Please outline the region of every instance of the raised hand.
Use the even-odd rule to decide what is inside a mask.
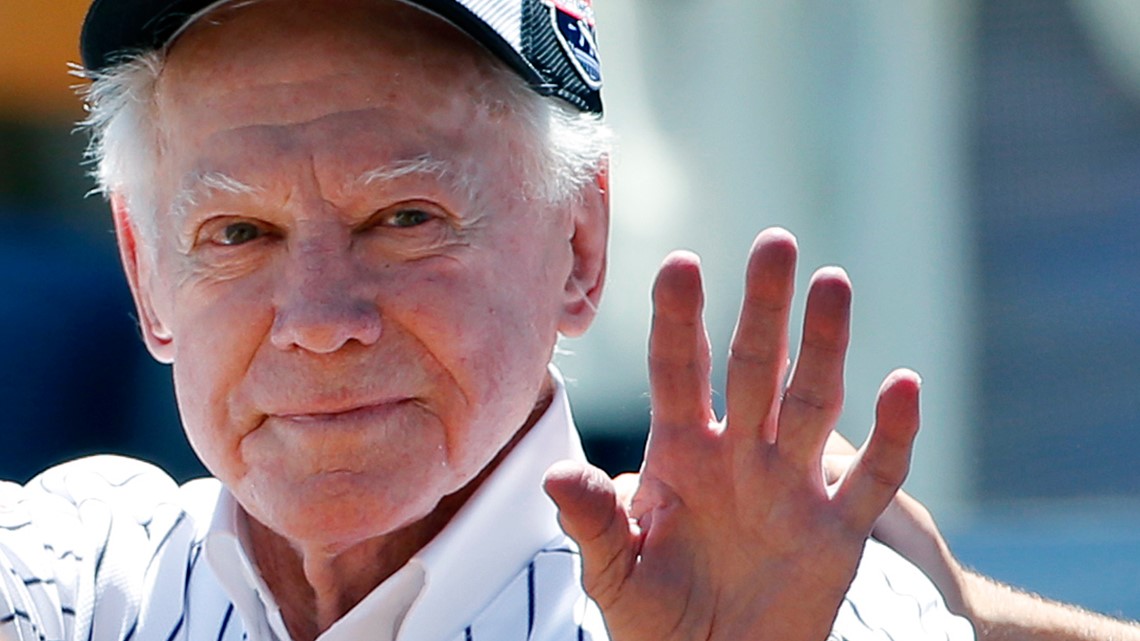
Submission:
[[[582,547],[584,587],[602,610],[613,641],[774,640],[825,639],[857,566],[867,534],[905,477],[918,424],[918,376],[906,369],[890,373],[880,389],[872,434],[830,496],[820,464],[824,447],[842,407],[844,359],[848,341],[851,286],[841,269],[823,269],[814,274],[809,291],[801,346],[794,371],[785,387],[788,352],[788,324],[797,250],[794,238],[784,230],[770,228],[757,237],[748,260],[745,294],[729,357],[725,418],[718,419],[711,408],[710,351],[702,313],[703,296],[697,256],[677,251],[664,261],[653,289],[654,315],[649,347],[652,424],[639,484],[628,507],[604,472],[588,466],[561,464],[549,470],[545,488],[558,505],[563,528]]]

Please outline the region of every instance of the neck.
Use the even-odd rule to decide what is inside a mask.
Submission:
[[[345,549],[330,550],[289,540],[247,515],[251,548],[260,573],[276,600],[291,637],[296,641],[312,641],[348,612],[378,586],[402,567],[441,531],[548,408],[552,397],[545,393],[525,424],[477,477],[457,492],[444,497],[433,511],[423,518],[401,529],[371,538]]]
[[[361,542],[349,548],[335,551],[295,544],[253,519],[249,518],[250,541],[259,572],[275,597],[291,636],[296,641],[311,641],[342,617],[381,583],[398,570],[444,528],[481,482],[481,477],[455,494],[448,496],[426,517],[400,530]]]

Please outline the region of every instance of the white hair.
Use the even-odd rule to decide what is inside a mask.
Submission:
[[[97,183],[96,191],[107,197],[114,193],[123,198],[144,243],[152,246],[157,232],[155,219],[160,207],[153,189],[153,172],[162,151],[163,141],[157,120],[156,87],[166,61],[166,51],[162,49],[144,52],[124,59],[102,72],[80,72],[91,81],[82,92],[88,116],[78,125],[89,132],[90,142],[86,153],[87,159],[94,167],[91,173]],[[534,152],[512,160],[522,165],[525,184],[520,186],[523,197],[547,204],[559,204],[580,196],[582,187],[595,180],[611,152],[612,133],[599,115],[582,112],[557,98],[539,96],[514,72],[499,64],[494,68],[506,90],[502,100],[518,116],[528,147]]]

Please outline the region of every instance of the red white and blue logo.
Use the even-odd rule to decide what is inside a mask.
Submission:
[[[553,0],[551,7],[551,20],[558,39],[578,74],[586,85],[595,90],[602,86],[602,77],[595,32],[595,23],[593,10],[589,0]]]

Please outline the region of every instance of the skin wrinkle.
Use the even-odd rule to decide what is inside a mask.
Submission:
[[[413,179],[417,176],[437,179],[443,176],[468,176],[462,180],[450,180],[444,182],[455,185],[456,197],[467,197],[479,195],[473,185],[479,182],[485,182],[488,177],[482,171],[470,171],[477,163],[465,162],[462,167],[457,167],[454,161],[431,161],[427,163],[420,162],[431,157],[431,152],[415,152],[404,158],[397,158],[380,166],[363,172],[359,175],[344,181],[335,194],[351,190],[353,186],[369,185],[383,179],[393,181],[405,178]],[[242,129],[252,137],[268,147],[266,154],[275,151],[284,152],[299,143],[274,135],[280,129],[277,125],[269,126],[261,125]],[[310,158],[309,171],[311,180],[319,182],[317,158]],[[319,127],[331,116],[305,121],[297,124]],[[369,110],[358,110],[347,115],[366,114]],[[318,136],[320,130],[316,130],[305,137]],[[311,127],[305,127],[306,132]],[[237,132],[228,132],[232,135]]]
[[[255,187],[244,182],[224,171],[211,170],[194,174],[187,180],[187,184],[174,196],[170,209],[176,218],[182,218],[188,214],[188,209],[201,206],[205,200],[217,193],[239,196],[263,194],[267,191],[264,187]],[[432,159],[428,153],[413,159],[394,161],[364,172],[352,179],[345,181],[345,185],[368,186],[378,182],[387,182],[409,177],[420,176],[439,178],[455,176],[461,173],[450,168],[451,164],[445,161]],[[471,192],[463,194],[474,199],[475,194]],[[315,171],[311,177],[317,181]],[[458,181],[447,181],[459,185]]]
[[[108,196],[114,193],[126,198],[136,216],[133,225],[139,231],[147,260],[151,257],[161,199],[143,175],[158,164],[168,148],[168,132],[162,129],[161,90],[157,81],[166,63],[167,50],[146,52],[106,72],[84,72],[93,82],[83,93],[90,115],[79,125],[90,130],[92,140],[85,155],[97,165],[93,173],[99,184],[96,190]],[[502,83],[502,96],[490,100],[488,107],[497,121],[507,120],[510,116],[521,117],[527,122],[525,138],[536,140],[537,144],[526,143],[509,156],[524,172],[522,198],[549,203],[578,198],[578,189],[591,178],[603,163],[609,147],[610,132],[600,121],[569,114],[566,109],[525,89],[514,74],[502,68],[493,68],[487,83]],[[230,8],[244,5],[233,3]]]
[[[133,213],[131,225],[138,231],[144,261],[152,262],[160,198],[149,181],[136,179],[142,167],[155,168],[167,152],[169,135],[162,126],[160,75],[166,64],[166,51],[151,51],[106,73],[92,74],[93,85],[85,92],[90,115],[80,126],[91,129],[91,142],[87,154],[97,165],[98,190],[108,196],[114,192],[127,200]],[[517,77],[503,69],[493,67],[483,80],[484,87],[500,86],[486,95],[502,93],[485,104],[497,124],[519,116],[526,122],[523,135],[510,142],[513,150],[506,163],[523,174],[517,198],[540,205],[580,201],[579,189],[602,163],[609,144],[609,130],[597,121],[583,122],[568,115],[564,108],[557,108],[520,87]],[[472,192],[475,177],[483,165],[476,163],[456,173],[461,187]]]

